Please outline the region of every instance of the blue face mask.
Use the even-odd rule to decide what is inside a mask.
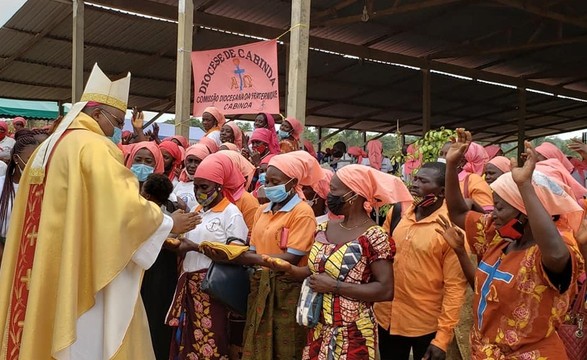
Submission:
[[[290,132],[282,131],[284,130],[279,130],[278,132],[278,136],[280,140],[286,139],[289,138],[290,134]]]
[[[154,172],[154,168],[151,166],[144,164],[133,164],[130,169],[137,178],[139,182],[143,182],[146,181],[148,176]]]
[[[261,185],[265,185],[266,181],[266,173],[260,173],[258,177],[258,181]]]
[[[112,136],[108,138],[116,145],[120,144],[122,140],[122,131],[120,128],[116,127],[114,127],[114,131]]]
[[[286,191],[286,185],[294,179],[292,179],[285,184],[282,184],[274,186],[268,187],[264,187],[266,197],[273,203],[279,203],[284,201],[290,195],[290,191]]]

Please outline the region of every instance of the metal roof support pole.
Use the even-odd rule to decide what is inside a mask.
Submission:
[[[521,156],[525,149],[524,143],[525,137],[526,108],[526,89],[519,87],[518,90],[518,99],[519,103],[518,108],[518,141],[517,152],[518,160],[520,164],[522,163]]]
[[[363,131],[363,147],[365,147],[367,143],[367,132],[365,131]]]
[[[84,0],[73,0],[72,4],[73,8],[72,18],[73,22],[72,43],[72,103],[75,103],[79,101],[83,92],[84,74]]]
[[[422,118],[423,120],[422,135],[426,134],[430,130],[431,126],[431,77],[429,69],[422,69],[423,80],[422,97]]]
[[[321,151],[322,149],[322,144],[321,140],[322,136],[322,128],[320,125],[318,128],[317,126],[318,140],[318,151]]]
[[[193,21],[194,9],[193,0],[180,0],[178,4],[178,31],[176,81],[175,122],[175,134],[184,136],[189,139],[190,112],[191,86],[191,58],[193,35]]]
[[[293,0],[291,10],[291,26],[288,67],[287,100],[287,116],[296,118],[305,125],[306,98],[307,86],[307,77],[309,42],[310,8],[311,0]],[[304,141],[301,135],[300,141]]]

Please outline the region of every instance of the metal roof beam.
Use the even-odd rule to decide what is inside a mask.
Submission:
[[[402,5],[394,5],[388,8],[369,13],[369,17],[368,21],[374,19],[392,15],[403,14],[435,7],[453,4],[458,2],[462,2],[464,0],[425,0],[414,3],[410,3]],[[334,26],[345,25],[351,23],[361,22],[362,20],[363,14],[359,14],[328,20],[319,20],[314,22],[313,26]]]
[[[583,19],[576,17],[571,16],[552,11],[539,6],[533,5],[533,2],[529,1],[521,0],[493,0],[504,5],[519,9],[532,14],[545,18],[576,26],[582,28],[587,28],[587,22]]]
[[[4,71],[12,62],[20,57],[36,45],[40,41],[50,32],[58,26],[64,21],[69,18],[73,11],[73,7],[72,7],[65,11],[55,18],[54,21],[40,32],[38,33],[31,33],[32,37],[26,42],[13,54],[8,58],[4,60],[2,64],[0,64],[0,73]],[[4,26],[3,28],[8,28]]]
[[[441,51],[429,56],[430,59],[437,59],[461,57],[481,56],[488,55],[500,55],[510,53],[522,52],[532,50],[541,49],[549,47],[567,45],[587,42],[587,35],[580,36],[532,43],[525,42],[521,44],[492,48],[481,49],[473,47],[467,48],[469,49]]]

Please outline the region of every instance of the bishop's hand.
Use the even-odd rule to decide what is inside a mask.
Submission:
[[[194,229],[197,225],[201,223],[201,216],[198,214],[200,213],[190,212],[187,213],[182,210],[178,210],[171,214],[171,218],[173,219],[173,227],[171,232],[175,234],[179,234],[187,232]]]

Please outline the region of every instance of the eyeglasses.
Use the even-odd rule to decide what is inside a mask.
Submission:
[[[102,108],[100,108],[100,111],[104,112],[106,114],[110,115],[114,120],[116,124],[116,125],[111,123],[112,126],[115,127],[122,129],[124,125],[124,119],[121,120],[108,111]],[[110,122],[110,119],[107,115],[107,117]]]

